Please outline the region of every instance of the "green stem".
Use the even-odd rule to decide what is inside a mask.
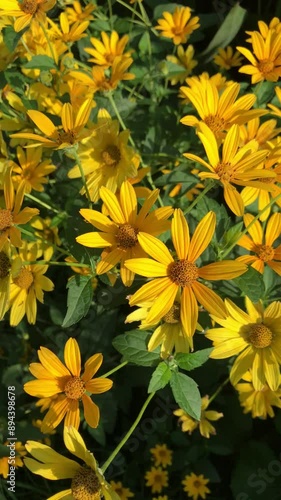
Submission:
[[[126,3],[121,0],[117,0],[117,3],[121,4],[123,6],[128,9],[132,12],[136,14],[135,15],[143,21],[145,25],[150,27],[151,25],[150,21],[149,24],[146,23],[141,14],[140,14],[132,7]]]
[[[214,185],[214,182],[211,178],[207,184],[206,182],[206,186],[204,189],[187,208],[184,212],[184,216],[185,215],[191,212],[191,211],[197,204],[205,195],[205,194],[211,190]]]
[[[76,161],[79,168],[80,173],[85,190],[89,202],[89,206],[91,210],[92,208],[92,203],[90,194],[88,188],[84,172],[82,165],[80,161],[79,155],[78,155],[76,150],[75,147],[71,149],[71,153],[73,153],[74,158]]]
[[[127,129],[125,124],[120,114],[113,97],[112,92],[108,92],[107,95],[107,96],[114,111],[123,130],[125,130]],[[129,139],[129,140],[131,144],[134,148],[136,147],[133,139],[130,134]]]
[[[111,0],[107,0],[109,1],[106,3],[108,3],[109,17],[109,21],[111,30],[113,30],[112,17],[113,16],[112,7]]]
[[[35,261],[23,261],[23,265],[52,265],[63,266],[74,267],[89,268],[90,270],[90,265],[81,263],[71,262],[62,262],[43,260],[37,260]]]
[[[66,251],[61,249],[61,248],[45,239],[38,237],[32,232],[21,227],[19,228],[21,232],[22,233],[32,238],[31,241],[37,242],[39,240],[43,242],[45,244],[52,247],[55,250],[59,252],[63,255],[69,256],[71,255],[70,253]]]
[[[99,377],[97,378],[105,378],[109,376],[120,369],[124,366],[128,364],[128,361],[124,361],[124,362],[120,364],[111,370],[107,372]]]
[[[57,214],[61,214],[62,213],[58,210],[52,207],[48,204],[44,202],[38,198],[30,194],[26,193],[25,192],[25,196],[26,198],[31,200],[47,209],[52,211]]]
[[[230,379],[229,376],[218,388],[215,392],[209,399],[209,401],[208,405],[215,399],[222,390],[223,389],[225,385],[227,385]]]
[[[129,430],[121,441],[106,461],[101,468],[102,472],[104,473],[114,459],[125,444],[131,435],[134,431],[141,419],[147,407],[154,396],[156,392],[152,392],[148,397],[142,407],[135,421]]]
[[[50,41],[48,34],[43,23],[39,22],[39,24],[43,32],[47,42],[53,59],[56,64],[56,60],[52,44]]]

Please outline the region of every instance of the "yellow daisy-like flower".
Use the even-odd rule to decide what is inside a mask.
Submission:
[[[168,465],[172,465],[172,457],[173,451],[169,449],[168,449],[166,444],[162,444],[162,445],[157,444],[155,447],[150,449],[151,455],[152,453],[154,463],[156,467],[161,466],[165,469]]]
[[[240,125],[256,117],[266,114],[266,110],[256,109],[250,109],[256,101],[256,96],[253,94],[247,94],[237,99],[240,89],[240,85],[234,82],[226,86],[220,94],[213,80],[204,78],[199,81],[194,80],[190,88],[183,86],[181,90],[182,95],[190,101],[199,115],[199,119],[193,115],[186,115],[180,121],[185,125],[194,127],[198,127],[200,123],[204,122],[211,130],[219,140],[223,139],[227,130],[234,124]]]
[[[208,163],[199,156],[185,152],[184,156],[189,159],[198,162],[210,171],[199,173],[199,178],[204,179],[211,178],[220,182],[223,188],[225,202],[236,215],[242,216],[244,212],[244,204],[241,195],[237,190],[234,185],[243,186],[252,186],[261,189],[272,189],[265,184],[261,182],[261,178],[271,177],[275,177],[275,173],[262,170],[257,168],[267,155],[267,150],[256,151],[257,146],[251,142],[239,148],[240,138],[240,133],[238,125],[233,125],[227,133],[222,149],[222,153],[219,153],[219,147],[215,135],[206,124],[202,123],[198,135],[204,147],[209,163]]]
[[[29,324],[35,324],[37,313],[37,300],[43,304],[44,298],[43,291],[53,291],[54,285],[52,281],[44,275],[48,269],[48,265],[32,264],[24,264],[24,261],[34,262],[38,256],[37,244],[28,244],[26,241],[19,255],[16,259],[16,271],[12,274],[12,278],[10,286],[10,305],[11,309],[10,314],[10,326],[17,326],[22,319],[26,314]]]
[[[212,421],[216,421],[223,417],[223,413],[221,413],[211,410],[207,409],[209,405],[209,400],[208,396],[204,396],[206,397],[201,398],[201,413],[200,422],[194,419],[183,410],[179,408],[172,413],[179,417],[179,423],[181,423],[183,433],[184,432],[188,432],[190,435],[195,429],[199,428],[200,434],[204,437],[209,439],[211,435],[215,435],[216,431],[214,427],[210,422]]]
[[[231,46],[227,46],[224,50],[224,48],[220,48],[218,49],[218,53],[215,55],[213,60],[216,65],[218,65],[221,70],[226,69],[224,70],[228,70],[234,67],[241,66],[242,62],[242,57],[239,53],[238,51],[234,51],[232,47]]]
[[[242,380],[235,387],[239,394],[239,400],[244,413],[251,413],[252,418],[259,418],[266,419],[268,416],[272,418],[275,416],[273,406],[281,409],[281,376],[279,381],[280,385],[276,391],[272,391],[266,383],[260,390],[256,390],[253,385],[252,378],[252,372],[248,371],[243,376]]]
[[[214,280],[231,279],[240,275],[246,271],[246,266],[240,263],[231,261],[216,262],[200,267],[195,264],[197,260],[208,246],[212,239],[216,224],[216,218],[214,212],[209,212],[198,224],[190,241],[188,224],[181,210],[176,208],[171,227],[172,240],[178,258],[174,260],[166,245],[154,237],[140,232],[138,238],[143,250],[153,259],[141,258],[132,259],[125,262],[125,266],[130,270],[148,278],[155,278],[141,287],[130,299],[130,305],[135,305],[147,301],[155,301],[146,318],[146,323],[153,325],[162,319],[171,309],[180,290],[182,290],[180,317],[187,336],[192,337],[196,328],[198,316],[198,308],[197,301],[204,306],[206,310],[220,315],[224,313],[224,307],[222,299],[212,290],[198,281],[199,278],[206,280]]]
[[[167,220],[174,210],[170,207],[161,207],[148,214],[157,199],[160,190],[153,190],[137,214],[137,199],[135,191],[131,184],[126,180],[122,185],[120,191],[120,203],[113,192],[103,186],[100,190],[100,195],[111,218],[110,219],[98,211],[87,209],[81,209],[80,212],[83,217],[95,227],[96,227],[102,232],[91,232],[81,235],[76,238],[77,242],[85,246],[93,248],[103,248],[107,249],[101,255],[102,259],[97,265],[96,269],[97,275],[102,274],[107,272],[120,262],[120,272],[122,281],[125,286],[130,286],[134,279],[134,273],[127,269],[124,265],[125,260],[135,257],[145,257],[146,253],[139,244],[139,232],[146,234],[158,235],[169,229],[170,224]]]
[[[52,121],[47,116],[41,112],[36,110],[29,110],[27,113],[30,118],[38,128],[46,137],[31,133],[19,133],[13,134],[9,137],[24,139],[29,139],[37,141],[37,143],[29,145],[30,147],[41,146],[57,149],[69,148],[78,143],[83,138],[89,134],[89,132],[82,132],[89,118],[92,107],[92,98],[86,99],[76,115],[71,104],[65,103],[62,108],[61,115],[62,126],[56,127]]]
[[[161,493],[161,492],[163,488],[168,486],[168,472],[163,470],[161,467],[155,468],[157,467],[152,467],[149,472],[148,470],[145,475],[146,482],[146,486],[151,488],[152,493]]]
[[[27,441],[26,446],[26,450],[35,458],[25,457],[24,462],[25,466],[33,473],[50,480],[71,479],[71,485],[69,489],[61,491],[46,500],[53,500],[64,499],[72,500],[80,498],[90,498],[94,500],[120,500],[120,498],[105,479],[92,453],[87,450],[85,443],[78,431],[73,426],[69,426],[64,429],[64,443],[69,452],[82,461],[83,465],[58,453],[48,446],[35,441]]]
[[[212,317],[223,328],[213,328],[207,331],[206,337],[213,342],[214,348],[210,355],[210,358],[217,359],[224,359],[229,357],[238,355],[231,369],[230,378],[232,384],[236,385],[248,370],[252,368],[253,384],[256,390],[261,390],[266,383],[273,391],[278,389],[280,378],[281,350],[281,302],[273,302],[265,310],[261,303],[254,304],[246,297],[246,307],[247,313],[242,310],[231,301],[226,298],[225,303],[228,314],[226,318]]]
[[[276,128],[277,121],[273,119],[267,120],[261,124],[259,118],[254,118],[245,124],[240,126],[240,134],[242,142],[242,146],[253,140],[255,140],[260,148],[264,148],[267,149],[267,142],[274,138],[281,132],[281,128]]]
[[[4,246],[0,252],[0,320],[2,320],[8,307],[10,296],[10,288],[11,276],[17,273],[21,266],[20,262],[12,255],[11,249],[11,245],[7,241]]]
[[[26,456],[27,452],[24,445],[23,445],[21,441],[11,442],[12,441],[7,441],[3,443],[3,446],[7,446],[7,456],[2,456],[2,458],[0,458],[0,475],[1,475],[6,479],[7,479],[11,465],[12,466],[16,468],[19,467],[23,467],[24,465],[23,461],[21,457]],[[11,444],[13,444],[14,445],[15,457],[11,459],[10,456],[10,450],[12,450]]]
[[[240,73],[248,74],[251,75],[251,83],[254,84],[264,80],[268,81],[277,82],[281,74],[281,32],[277,33],[273,30],[269,29],[264,39],[260,33],[256,31],[251,32],[252,51],[243,47],[237,47],[237,50],[249,60],[251,64],[244,65],[239,70]]]
[[[162,36],[172,39],[175,45],[184,44],[194,30],[200,27],[199,20],[199,16],[191,17],[191,9],[188,7],[176,7],[172,15],[170,12],[163,12],[163,19],[158,19],[158,24],[154,29],[160,30]]]
[[[129,35],[124,35],[120,40],[118,33],[113,30],[109,37],[106,32],[102,31],[101,34],[102,41],[95,37],[89,38],[94,48],[85,48],[85,53],[86,52],[92,56],[89,60],[89,62],[92,62],[96,65],[102,66],[105,69],[111,67],[116,57],[121,57],[123,58],[130,57],[132,51],[124,52],[126,46],[129,40]]]
[[[40,192],[44,191],[43,185],[48,183],[47,176],[51,173],[56,170],[56,166],[52,164],[50,159],[42,160],[42,148],[38,148],[35,151],[28,148],[25,152],[20,146],[17,149],[17,154],[19,165],[13,162],[9,163],[12,169],[12,180],[17,187],[22,183],[24,186],[24,192],[29,194],[33,190]]]
[[[259,221],[255,221],[248,230],[250,237],[244,234],[236,243],[256,255],[245,255],[238,257],[239,261],[252,266],[254,268],[261,273],[263,273],[265,264],[272,268],[277,274],[281,275],[281,248],[281,244],[274,248],[273,245],[276,240],[281,236],[281,213],[274,213],[267,222],[265,232],[263,229]],[[246,214],[244,217],[245,226],[247,227],[252,223],[254,216],[250,214]]]
[[[49,24],[51,25],[51,29],[49,31],[49,36],[55,40],[59,40],[62,42],[71,44],[87,36],[85,32],[89,25],[89,20],[77,21],[71,25],[66,12],[62,12],[59,17],[60,27],[50,19],[48,19]]]
[[[182,483],[184,486],[184,491],[187,492],[188,496],[192,498],[192,500],[197,500],[201,498],[205,499],[207,494],[211,493],[210,489],[206,486],[209,482],[209,480],[205,478],[202,474],[198,475],[192,473],[189,475],[185,476],[184,481],[183,479]]]
[[[96,354],[90,357],[85,363],[83,375],[81,377],[81,357],[78,343],[75,339],[71,338],[65,343],[64,354],[65,366],[54,353],[45,347],[41,347],[38,351],[38,356],[41,363],[31,363],[29,368],[31,373],[39,380],[28,381],[24,386],[24,391],[33,396],[39,398],[49,398],[55,395],[59,396],[52,402],[48,412],[43,419],[42,432],[46,433],[58,426],[61,421],[65,418],[65,426],[73,425],[78,430],[80,421],[80,414],[79,403],[82,399],[85,420],[90,427],[96,428],[99,422],[100,414],[98,406],[94,403],[87,393],[92,394],[98,394],[103,393],[111,389],[112,385],[112,381],[106,378],[102,378],[92,379],[102,364],[103,358],[102,354]]]
[[[194,48],[191,44],[185,49],[181,44],[177,48],[177,56],[171,55],[166,56],[166,59],[170,62],[182,66],[183,70],[177,75],[173,75],[173,76],[169,78],[171,85],[175,85],[178,83],[183,83],[188,75],[192,72],[193,68],[197,66],[198,62],[194,59],[193,60],[194,54]]]
[[[281,111],[280,107],[275,106],[275,105],[270,104],[266,105],[272,110],[271,113],[271,114],[276,116],[280,118],[281,116]],[[275,87],[275,92],[281,107],[281,88],[279,87]]]
[[[40,217],[35,217],[31,223],[31,226],[35,229],[34,234],[37,238],[38,257],[43,256],[44,260],[50,260],[54,252],[55,246],[61,246],[61,241],[58,234],[58,227],[54,226],[51,218],[47,217],[44,220]]]
[[[35,19],[40,22],[44,21],[46,17],[46,12],[53,8],[56,3],[56,0],[5,0],[5,3],[2,2],[1,5],[0,16],[12,16],[17,18],[14,24],[14,28],[16,32],[18,32],[25,28],[30,24],[33,19]]]
[[[120,498],[120,500],[128,500],[129,498],[133,498],[135,495],[131,492],[129,488],[125,488],[120,481],[118,482],[116,482],[112,480],[110,483],[111,488],[118,494],[118,498]]]
[[[140,159],[132,147],[128,146],[128,142],[130,133],[128,129],[120,132],[120,126],[118,120],[112,120],[109,114],[106,110],[102,109],[98,113],[98,117],[97,124],[94,129],[91,136],[80,149],[79,156],[86,179],[88,189],[93,202],[97,202],[100,197],[100,187],[106,187],[114,193],[120,188],[123,181],[129,178],[133,178],[137,176]],[[69,178],[76,178],[81,176],[78,166],[75,166],[68,174]]]
[[[92,3],[87,4],[89,5],[84,5],[82,6],[79,0],[74,0],[71,4],[71,6],[67,6],[65,10],[67,14],[69,23],[71,24],[76,22],[78,21],[80,22],[84,20],[90,21],[94,19],[92,12],[96,9],[96,5]]]

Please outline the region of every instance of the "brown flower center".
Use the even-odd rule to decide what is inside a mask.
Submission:
[[[215,170],[217,174],[220,178],[221,182],[231,182],[232,179],[234,175],[234,173],[230,162],[225,162],[227,163],[221,162],[216,166]]]
[[[75,144],[76,140],[76,135],[75,131],[71,130],[67,132],[61,131],[59,131],[57,135],[57,141],[60,145],[64,143],[67,143],[72,145]]]
[[[34,282],[33,273],[26,268],[24,266],[20,271],[17,277],[14,278],[13,281],[17,286],[23,289],[29,289],[33,282]]]
[[[10,209],[0,209],[0,231],[4,231],[11,227],[13,223],[13,217]]]
[[[250,332],[248,335],[248,342],[249,342],[256,348],[263,348],[267,347],[272,344],[271,343],[273,338],[273,334],[269,328],[262,324],[253,324],[248,326],[250,326]]]
[[[257,247],[256,252],[258,256],[262,261],[267,262],[273,260],[274,256],[274,250],[272,247],[265,245],[257,245]]]
[[[196,479],[193,484],[194,487],[198,489],[201,488],[202,484],[201,483],[198,479]]]
[[[74,500],[101,500],[101,490],[99,481],[97,476],[95,472],[91,468],[87,467],[81,467],[73,478],[71,484],[71,490]]]
[[[120,161],[121,159],[121,153],[119,148],[115,145],[108,145],[102,153],[101,155],[103,160],[106,165],[112,167],[116,167]]]
[[[198,270],[197,266],[193,263],[186,260],[179,260],[179,261],[171,263],[168,270],[168,275],[172,282],[179,286],[183,287],[190,286],[199,277]]]
[[[3,279],[9,275],[10,268],[11,264],[9,259],[7,255],[6,255],[4,251],[0,251],[0,279]]]
[[[205,117],[204,121],[208,126],[214,133],[215,134],[225,129],[226,124],[225,119],[219,116],[210,114],[209,116]]]
[[[67,397],[71,399],[77,400],[81,399],[81,398],[85,392],[85,386],[84,382],[79,378],[81,377],[74,376],[70,379],[69,379],[64,388],[64,392]]]
[[[38,8],[38,4],[37,0],[22,0],[24,1],[20,2],[20,6],[21,10],[27,14],[29,14],[34,15],[36,12]]]
[[[115,236],[119,246],[125,249],[131,248],[135,246],[138,242],[137,233],[138,235],[138,229],[135,228],[129,224],[124,224],[119,227],[119,228],[117,232],[116,236]]]
[[[257,66],[260,72],[265,75],[271,72],[274,68],[274,63],[271,61],[267,59],[264,59],[259,62]]]
[[[163,319],[166,323],[170,324],[174,324],[179,322],[180,320],[180,304],[176,303],[175,303],[164,317]],[[159,452],[160,456],[162,454],[164,454],[165,456],[166,452],[161,450]]]

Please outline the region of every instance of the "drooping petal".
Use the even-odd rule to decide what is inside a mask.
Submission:
[[[169,286],[158,296],[150,310],[148,314],[146,319],[146,323],[154,324],[161,320],[169,311],[172,307],[174,303],[178,290],[178,286],[175,284],[170,282]]]
[[[226,317],[226,311],[224,303],[220,297],[212,290],[201,283],[197,282],[192,283],[192,288],[197,299],[200,304],[202,304],[205,309],[211,313],[219,317]]]
[[[145,301],[153,300],[163,292],[166,288],[170,286],[171,282],[170,278],[157,278],[144,285],[136,292],[130,298],[129,302],[131,306],[135,305],[140,304]]]
[[[80,424],[80,415],[79,404],[78,400],[72,400],[69,400],[68,409],[67,413],[66,413],[64,425],[70,427],[68,426],[72,426],[77,429],[78,429]]]
[[[94,403],[90,397],[85,394],[82,397],[82,401],[84,409],[84,416],[86,421],[90,427],[95,428],[97,427],[99,422],[100,416],[100,412],[98,406]]]
[[[186,332],[189,337],[192,337],[195,331],[198,318],[198,305],[193,291],[191,287],[184,287],[181,298],[181,321]]]
[[[235,361],[230,373],[230,380],[233,385],[236,385],[247,371],[250,369],[253,363],[254,359],[255,353],[251,347],[248,347],[239,355]],[[211,357],[213,353],[212,351],[211,355]]]

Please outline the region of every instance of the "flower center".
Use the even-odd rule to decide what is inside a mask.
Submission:
[[[99,481],[97,476],[95,472],[91,468],[87,467],[81,467],[73,478],[71,484],[71,490],[74,500],[101,500],[101,490]]]
[[[268,347],[271,343],[273,338],[273,334],[269,328],[262,324],[253,324],[248,326],[250,326],[250,332],[248,336],[248,342],[249,342],[256,348],[263,348]]]
[[[137,233],[138,235],[138,229],[133,228],[130,224],[124,224],[119,227],[119,228],[117,232],[116,236],[115,236],[119,246],[125,249],[134,247],[138,242]]]
[[[121,156],[120,149],[115,145],[108,145],[102,153],[101,155],[103,160],[106,165],[112,167],[116,167],[120,161],[121,160]]]
[[[193,484],[194,487],[198,489],[201,488],[202,485],[200,481],[199,480],[195,480]]]
[[[18,276],[13,279],[13,282],[19,287],[23,289],[29,289],[33,282],[34,282],[33,273],[26,268],[24,266],[20,271]]]
[[[274,68],[274,63],[271,61],[267,59],[264,59],[259,62],[257,66],[259,70],[262,74],[267,74],[271,72]]]
[[[231,182],[232,179],[234,174],[233,170],[231,166],[231,163],[229,162],[224,163],[223,161],[216,166],[215,170],[217,174],[220,178],[221,182]]]
[[[9,259],[5,252],[1,251],[0,252],[0,279],[3,279],[9,275],[10,267],[11,264]]]
[[[183,34],[183,28],[180,26],[174,26],[172,29],[172,33],[175,35],[179,35]]]
[[[37,0],[22,0],[24,1],[20,2],[20,6],[21,10],[27,14],[29,14],[33,15],[36,13],[38,6]]]
[[[175,303],[164,317],[163,319],[166,323],[170,324],[174,324],[179,322],[180,320],[180,304],[176,303]],[[161,456],[161,453],[165,454],[167,452],[161,451],[159,452]]]
[[[273,260],[274,256],[274,250],[272,247],[265,245],[257,245],[257,249],[256,252],[258,256],[262,261],[267,262]]]
[[[77,400],[81,399],[81,398],[85,392],[85,387],[84,382],[79,378],[81,377],[73,376],[66,384],[64,388],[64,392],[67,397],[71,399]]]
[[[199,277],[198,270],[197,266],[193,263],[186,260],[180,260],[169,265],[168,274],[169,278],[177,285],[182,287],[189,286]]]
[[[208,115],[204,120],[204,121],[208,126],[215,134],[225,129],[226,122],[225,122],[224,118],[220,117],[216,115]]]
[[[57,137],[57,142],[60,144],[67,143],[73,145],[76,141],[76,135],[75,131],[71,130],[67,132],[59,131]]]
[[[13,217],[10,209],[0,209],[0,231],[4,231],[11,227],[13,223]]]

